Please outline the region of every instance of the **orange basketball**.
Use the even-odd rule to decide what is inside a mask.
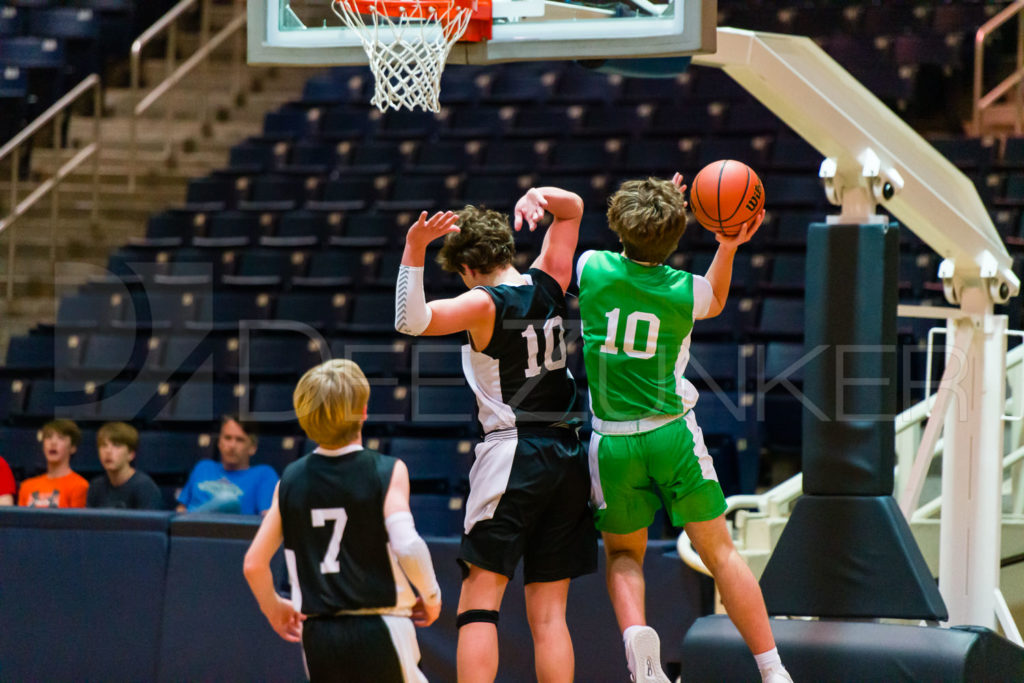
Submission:
[[[708,165],[700,171],[694,179],[690,191],[689,205],[696,219],[704,228],[730,237],[738,234],[743,224],[755,216],[764,208],[765,194],[762,183],[754,171],[744,163],[733,160],[719,160]]]

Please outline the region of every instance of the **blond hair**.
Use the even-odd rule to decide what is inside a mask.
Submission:
[[[124,422],[112,422],[104,424],[100,427],[97,433],[97,446],[102,446],[104,441],[108,441],[112,444],[126,447],[129,451],[133,452],[137,451],[139,439],[138,431],[130,425]]]
[[[334,359],[308,370],[299,381],[293,393],[293,405],[301,427],[309,438],[321,446],[338,447],[349,444],[360,435],[370,391],[365,375],[355,362],[345,359]]]
[[[665,261],[676,249],[687,224],[685,197],[671,181],[654,178],[643,180],[633,180],[624,182],[616,193],[611,197],[607,214],[610,229],[620,237],[626,257],[639,261],[659,264]]]

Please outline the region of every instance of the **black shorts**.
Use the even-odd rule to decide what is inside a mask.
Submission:
[[[418,668],[420,655],[413,625],[408,617],[369,615],[347,616],[310,617],[303,624],[302,646],[311,683],[402,683],[406,681],[427,681]]]
[[[492,433],[476,447],[476,458],[470,473],[470,490],[467,502],[465,530],[458,559],[465,575],[467,563],[512,578],[516,565],[523,558],[525,583],[557,581],[595,572],[597,568],[597,537],[589,504],[590,481],[586,455],[574,431],[567,429],[550,429],[541,434],[508,432]]]

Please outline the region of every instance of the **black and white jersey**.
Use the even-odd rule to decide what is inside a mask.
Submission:
[[[576,399],[575,383],[566,367],[567,353],[565,339],[567,309],[564,292],[551,276],[539,269],[530,269],[524,276],[526,284],[482,287],[493,299],[495,306],[495,323],[491,339],[487,347],[479,351],[474,350],[471,343],[463,346],[463,367],[467,380],[477,397],[479,420],[485,434],[500,429],[547,426],[567,422],[572,416]]]
[[[324,455],[316,451],[287,466],[280,481],[279,497],[286,561],[292,586],[292,602],[302,614],[323,616],[357,612],[408,614],[415,598],[389,546],[383,511],[384,499],[390,484],[395,458],[354,446],[342,450],[340,455]]]

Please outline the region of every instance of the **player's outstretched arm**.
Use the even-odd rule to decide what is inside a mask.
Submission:
[[[305,617],[275,591],[270,566],[271,559],[283,541],[283,531],[278,499],[278,489],[275,489],[272,503],[264,518],[256,535],[245,556],[243,569],[245,577],[263,613],[274,630],[284,639],[290,642],[301,642],[302,622]]]
[[[412,616],[415,626],[428,626],[438,618],[441,610],[441,593],[432,564],[428,547],[416,531],[409,504],[410,487],[407,466],[400,460],[395,463],[390,484],[384,502],[384,516],[390,544],[402,569],[419,594]]]
[[[545,235],[540,254],[531,266],[551,275],[559,284],[564,292],[571,282],[573,262],[584,206],[581,198],[574,193],[554,187],[532,188],[517,202],[514,213],[514,229],[519,231],[525,221],[531,231],[535,230],[537,222],[548,212],[552,214],[553,220]]]
[[[459,230],[455,224],[459,217],[454,212],[437,212],[428,218],[426,212],[422,212],[416,222],[408,231],[396,287],[395,310],[395,327],[398,332],[414,336],[425,335],[443,335],[469,330],[473,335],[475,340],[485,335],[488,341],[493,327],[495,309],[492,298],[483,291],[471,291],[454,298],[437,300],[427,303],[423,286],[423,272],[427,247],[433,240]]]
[[[716,234],[716,240],[720,243],[715,256],[705,276],[712,288],[713,296],[708,312],[702,318],[710,318],[719,315],[724,309],[727,300],[730,287],[735,253],[739,246],[749,241],[758,230],[763,220],[765,213],[763,209],[758,215],[743,225],[737,235],[730,237],[720,234]]]

